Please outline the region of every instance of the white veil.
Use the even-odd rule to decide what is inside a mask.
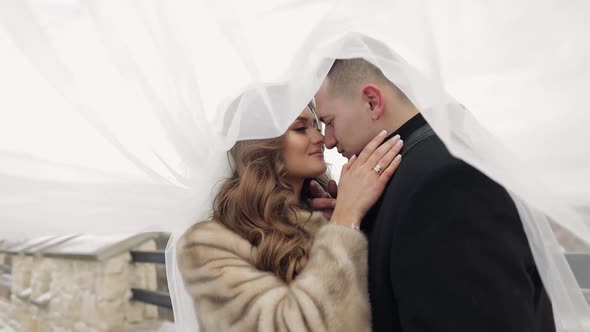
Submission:
[[[551,220],[589,244],[590,200],[590,153],[582,147],[590,138],[585,126],[590,118],[584,94],[590,82],[588,2],[531,1],[486,3],[455,1],[448,3],[421,1],[235,1],[28,0],[0,3],[0,236],[13,239],[51,233],[108,233],[128,231],[162,230],[174,232],[167,248],[168,281],[174,306],[176,331],[194,331],[197,323],[191,299],[187,296],[175,262],[175,240],[193,223],[208,217],[217,182],[229,173],[225,152],[236,140],[279,136],[314,95],[335,58],[363,57],[375,64],[409,96],[453,154],[481,170],[508,189],[515,200],[542,279],[551,298],[558,331],[587,331],[590,311],[550,226]]]

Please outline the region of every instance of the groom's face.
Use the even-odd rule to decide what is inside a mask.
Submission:
[[[358,95],[334,93],[330,88],[328,79],[326,79],[318,91],[315,96],[317,107],[316,111],[320,119],[325,125],[325,145],[328,149],[337,148],[338,152],[347,158],[351,157],[359,154],[372,137],[369,133],[366,106],[359,91]]]

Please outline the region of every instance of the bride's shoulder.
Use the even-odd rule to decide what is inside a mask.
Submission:
[[[181,265],[186,265],[188,261],[193,266],[199,266],[214,259],[223,258],[234,258],[250,261],[253,250],[252,246],[248,241],[219,222],[214,220],[208,220],[196,223],[187,230],[181,238],[177,246],[178,250],[177,252]]]
[[[209,243],[220,240],[221,237],[224,240],[228,240],[235,237],[242,238],[239,235],[233,232],[220,222],[216,220],[209,219],[195,223],[186,231],[182,237],[182,242],[187,243],[199,243],[204,242]]]

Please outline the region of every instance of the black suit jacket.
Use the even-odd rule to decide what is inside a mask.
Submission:
[[[421,115],[417,115],[396,132],[405,140],[417,131],[422,133],[405,144],[402,162],[381,198],[363,220],[362,229],[369,238],[369,287],[374,331],[394,331],[415,332],[434,331],[465,332],[487,331],[502,332],[555,331],[551,304],[537,271],[522,224],[513,201],[504,188],[474,168],[452,156],[441,141],[432,131]]]

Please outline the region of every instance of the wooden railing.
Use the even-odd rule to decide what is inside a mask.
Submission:
[[[132,301],[136,301],[155,305],[163,308],[172,309],[172,302],[169,293],[160,291],[142,289],[138,288],[131,288],[132,296]],[[165,264],[165,252],[160,250],[158,251],[131,251],[132,263],[142,263],[161,264]]]

